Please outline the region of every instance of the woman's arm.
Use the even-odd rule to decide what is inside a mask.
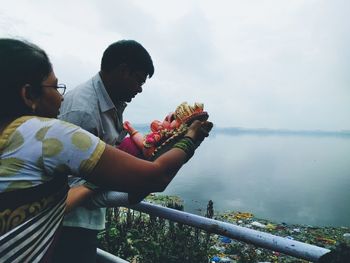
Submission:
[[[152,162],[146,161],[135,157],[113,147],[107,145],[106,148],[96,166],[92,172],[86,179],[97,185],[108,189],[126,192],[138,192],[143,191],[156,192],[161,191],[165,188],[183,164],[186,158],[186,153],[179,149],[172,149],[158,158],[156,161]]]
[[[158,161],[164,156],[162,155],[153,163],[136,158],[117,149],[108,145],[106,148],[93,172],[90,176],[90,181],[107,189],[131,193],[128,200],[132,203],[136,203],[134,199],[138,199],[140,193],[160,192],[167,186],[185,161],[186,155],[181,149],[173,149],[166,153],[167,159]],[[70,188],[66,202],[66,214],[83,203],[94,194],[94,191],[82,185]],[[165,168],[161,167],[170,163],[171,167]],[[168,158],[173,159],[168,161]],[[120,151],[122,154],[118,155]]]
[[[86,179],[95,184],[111,190],[115,190],[129,193],[129,202],[134,203],[138,202],[149,193],[163,191],[171,181],[188,157],[185,151],[178,148],[174,148],[165,153],[153,162],[142,160],[110,146],[107,145],[100,159],[90,175]],[[67,206],[66,211],[68,213],[73,209],[81,204],[93,195],[94,191],[84,186],[79,186],[70,189],[66,203]],[[199,143],[207,136],[212,126],[210,122],[202,123],[198,121],[190,126],[190,128],[186,135],[188,137]]]
[[[187,159],[186,152],[178,148],[173,148],[168,151],[152,162],[137,158],[113,147],[107,145],[99,161],[91,173],[86,179],[97,185],[113,190],[131,193],[148,192],[158,192],[163,191],[170,182]],[[196,121],[192,123],[186,136],[197,142],[202,140],[207,137],[212,126],[212,122],[204,122]]]

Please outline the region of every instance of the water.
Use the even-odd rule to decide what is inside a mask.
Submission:
[[[277,222],[281,222],[319,226],[350,226],[350,208],[348,203],[350,199],[350,137],[324,136],[273,135],[243,134],[228,135],[216,133],[205,141],[197,151],[195,157],[186,164],[164,193],[171,195],[177,195],[184,199],[186,211],[199,214],[204,214],[208,200],[213,200],[215,211],[223,211],[232,210],[252,213],[257,217]]]

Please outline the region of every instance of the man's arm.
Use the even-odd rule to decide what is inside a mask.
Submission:
[[[79,206],[85,202],[88,198],[95,194],[95,193],[92,189],[88,188],[83,185],[79,185],[79,186],[72,187],[68,192],[68,195],[66,201],[66,208],[65,212],[66,214],[73,210],[75,208]]]

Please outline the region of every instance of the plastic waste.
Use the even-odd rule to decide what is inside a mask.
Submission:
[[[214,249],[219,252],[223,253],[225,251],[225,247],[217,246],[219,245],[215,245],[210,248]]]
[[[336,240],[330,239],[331,238],[320,237],[315,238],[319,241],[320,241],[326,244],[330,244],[332,245],[336,244]]]
[[[276,228],[276,226],[270,223],[269,222],[266,226],[267,229],[270,230],[275,230]]]
[[[266,228],[266,225],[263,224],[259,222],[255,221],[251,223],[251,225],[257,227],[262,228]]]
[[[233,261],[229,258],[225,257],[221,257],[219,262],[222,263],[230,263]]]
[[[236,212],[233,217],[235,218],[233,219],[240,220],[245,220],[249,219],[253,217],[253,214],[252,213],[244,212]]]
[[[220,262],[220,257],[216,256],[214,256],[211,258],[211,262]]]
[[[232,240],[230,238],[222,236],[220,239],[221,242],[228,244],[232,242]]]
[[[344,241],[350,245],[350,227],[322,227],[307,225],[288,224],[284,222],[270,222],[267,220],[254,217],[248,218],[253,214],[234,212],[227,212],[222,216],[218,216],[218,218],[224,221],[239,225],[247,228],[256,229],[260,231],[266,232],[292,240],[292,239],[326,248],[332,250],[339,243]],[[259,248],[231,239],[231,243],[225,243],[225,239],[222,239],[222,235],[214,235],[217,246],[222,248],[214,252],[221,260],[226,257],[230,259],[232,263],[244,262],[273,263],[281,262],[286,263],[294,263],[298,261],[294,258],[278,252],[274,252],[263,248]],[[215,261],[220,263],[223,261]],[[307,261],[299,261],[303,263]]]

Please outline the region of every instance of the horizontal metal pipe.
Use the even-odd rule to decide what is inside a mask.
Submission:
[[[129,263],[129,261],[124,260],[112,254],[98,248],[97,249],[97,262],[102,263]]]
[[[265,248],[298,258],[310,261],[316,261],[323,255],[329,252],[330,250],[324,248],[309,244],[259,231],[212,219],[173,209],[168,208],[153,204],[148,203],[143,201],[135,205],[129,205],[126,196],[117,192],[108,192],[105,200],[108,206],[125,206],[135,210],[181,223],[208,231],[208,232],[217,234]]]

